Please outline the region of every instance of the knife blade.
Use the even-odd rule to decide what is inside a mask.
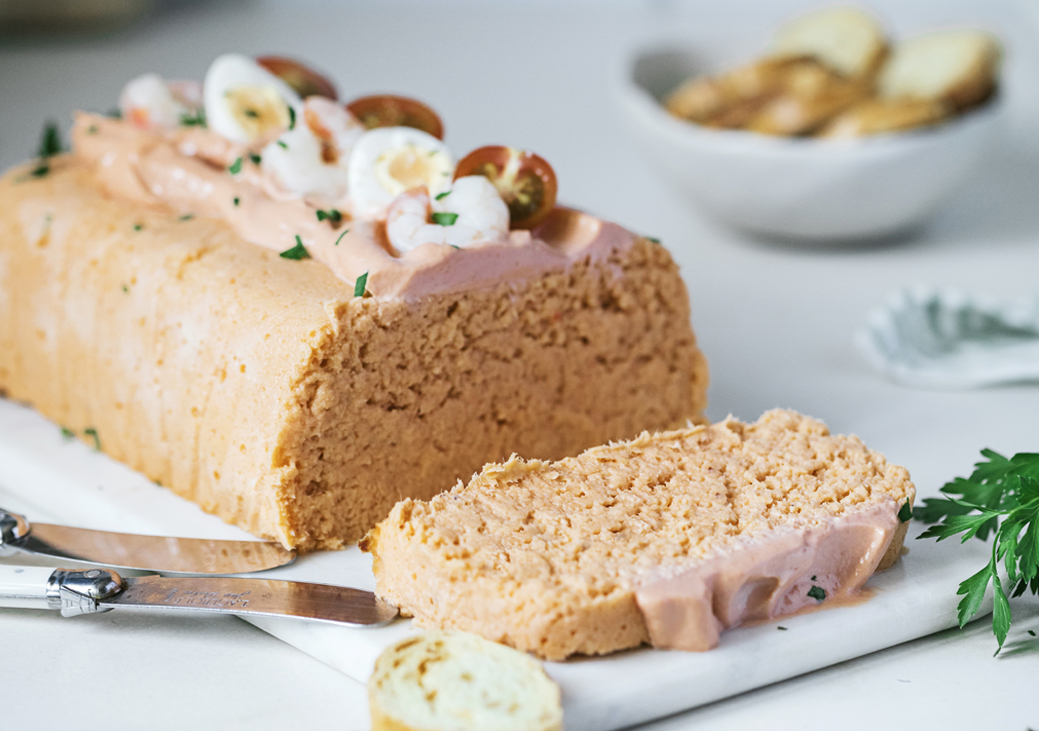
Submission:
[[[295,560],[296,554],[273,542],[216,540],[152,536],[111,532],[40,523],[29,523],[25,517],[0,508],[0,556],[8,549],[62,560],[174,574],[231,574],[252,573],[290,564]]]
[[[267,579],[228,577],[173,577],[151,576],[124,578],[113,570],[96,568],[62,569],[0,565],[0,607],[30,608],[58,610],[65,617],[106,612],[114,609],[216,613],[244,616],[281,617],[356,627],[385,625],[398,616],[397,608],[375,596],[372,592],[340,586]]]

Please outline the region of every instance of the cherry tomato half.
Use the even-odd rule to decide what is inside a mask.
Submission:
[[[541,157],[533,153],[503,146],[486,146],[473,151],[457,163],[454,179],[471,175],[484,175],[496,186],[509,208],[511,229],[531,229],[543,221],[555,207],[557,191],[557,177],[551,165]]]
[[[359,98],[347,104],[346,108],[365,125],[368,130],[383,127],[406,126],[421,130],[439,139],[443,139],[443,124],[439,116],[432,108],[420,101],[405,97],[390,95],[376,95]]]
[[[287,84],[303,98],[310,96],[321,96],[336,100],[338,95],[333,84],[326,78],[300,62],[289,58],[277,56],[263,56],[256,59],[257,63],[271,73],[278,77]]]

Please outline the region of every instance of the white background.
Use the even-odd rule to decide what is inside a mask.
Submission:
[[[948,478],[969,472],[980,448],[1039,452],[1039,392],[1029,385],[965,392],[917,392],[890,384],[869,370],[850,345],[854,331],[891,292],[916,283],[952,286],[1005,299],[1039,295],[1039,76],[1036,12],[1029,4],[965,2],[874,4],[895,35],[956,22],[997,29],[1008,46],[1004,82],[1010,121],[998,147],[958,197],[926,228],[909,237],[863,245],[834,247],[782,245],[748,238],[705,221],[658,181],[629,142],[609,95],[609,79],[630,47],[654,41],[679,39],[700,44],[716,57],[740,60],[762,46],[776,22],[803,7],[799,2],[708,3],[543,4],[469,3],[376,4],[224,2],[175,4],[124,30],[99,37],[0,39],[0,167],[26,159],[36,147],[43,119],[57,119],[66,127],[73,108],[109,110],[127,78],[149,69],[170,77],[201,77],[211,57],[225,51],[294,54],[334,77],[344,98],[390,90],[432,102],[446,122],[448,143],[459,156],[478,145],[500,143],[535,149],[554,164],[563,200],[663,240],[679,262],[690,290],[695,329],[712,368],[710,416],[752,419],[773,406],[792,407],[826,420],[835,431],[852,432],[910,470],[922,495],[933,494]],[[7,611],[0,615],[0,697],[9,725],[58,723],[55,710],[81,728],[367,728],[364,687],[238,620],[108,615],[70,620],[35,612]],[[653,725],[653,729],[796,728],[1039,728],[1039,642],[1024,633],[1039,628],[1036,600],[1015,603],[1011,650],[994,659],[995,644],[985,621],[709,706]]]

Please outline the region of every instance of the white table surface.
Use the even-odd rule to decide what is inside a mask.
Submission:
[[[484,143],[531,147],[554,163],[564,199],[663,240],[675,254],[689,285],[697,334],[712,366],[710,416],[752,419],[769,407],[788,406],[825,419],[835,431],[852,432],[910,469],[921,494],[930,495],[950,477],[967,473],[982,446],[1008,453],[1039,450],[1039,389],[1026,385],[969,392],[919,392],[892,385],[871,372],[851,347],[852,332],[889,293],[914,284],[948,285],[1010,299],[1039,295],[1039,52],[1039,10],[1007,2],[875,2],[895,34],[956,22],[981,24],[998,30],[1009,48],[1004,83],[1011,119],[999,147],[957,198],[928,227],[911,237],[872,245],[835,248],[783,246],[747,238],[702,220],[653,175],[625,135],[608,93],[608,77],[626,48],[657,38],[691,39],[735,58],[755,51],[777,20],[802,7],[798,2],[647,2],[620,4],[375,4],[226,2],[178,4],[110,37],[56,40],[0,38],[0,167],[18,162],[34,151],[43,119],[67,121],[72,108],[111,109],[125,79],[148,69],[173,77],[200,77],[210,59],[222,51],[278,52],[308,59],[336,79],[343,97],[390,90],[429,99],[445,118],[449,144],[458,155]],[[72,722],[81,729],[280,728],[367,729],[365,688],[308,656],[235,619],[106,615],[68,620],[42,612],[13,610],[0,613],[0,695],[5,729]],[[1039,641],[1025,632],[1039,629],[1039,607],[1034,600],[1013,602],[1014,624],[1006,649],[998,658],[986,620],[653,723],[646,729],[816,728],[1039,728]]]

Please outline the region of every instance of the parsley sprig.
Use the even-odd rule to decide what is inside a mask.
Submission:
[[[970,478],[956,478],[940,489],[948,498],[928,498],[915,512],[915,518],[931,525],[920,537],[942,540],[962,533],[961,543],[976,537],[983,541],[994,534],[990,561],[984,568],[960,584],[957,594],[964,595],[958,606],[958,619],[962,628],[978,611],[991,582],[994,591],[993,631],[1001,650],[1011,625],[1011,614],[1008,598],[999,574],[1000,561],[1012,587],[1010,596],[1017,597],[1029,591],[1039,597],[1039,453],[1019,453],[1008,459],[989,448],[981,451],[986,461],[978,462]]]
[[[37,166],[29,173],[34,177],[42,177],[50,173],[50,158],[63,152],[63,146],[58,127],[54,122],[48,121],[44,127],[39,148],[37,154]]]

